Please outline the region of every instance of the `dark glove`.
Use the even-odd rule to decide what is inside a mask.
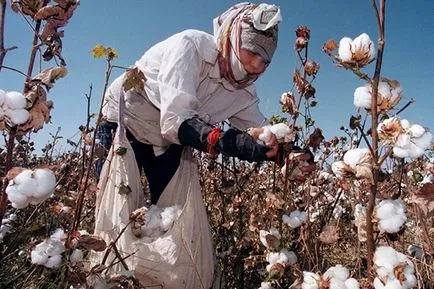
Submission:
[[[236,157],[242,160],[246,160],[250,162],[267,160],[266,154],[269,150],[269,148],[263,145],[258,144],[255,139],[245,132],[231,128],[224,132],[219,132],[218,138],[215,142],[215,144],[210,144],[208,137],[213,130],[213,128],[198,118],[192,118],[183,122],[180,127],[178,133],[178,139],[182,145],[190,146],[201,151],[222,153],[226,155]]]

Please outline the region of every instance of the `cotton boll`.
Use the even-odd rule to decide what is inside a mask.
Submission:
[[[64,241],[66,238],[67,237],[66,234],[65,234],[63,229],[59,228],[51,235],[50,239],[51,238],[52,239],[61,242],[59,241]]]
[[[49,257],[48,256],[45,252],[37,251],[38,250],[33,250],[31,253],[31,263],[33,264],[42,265],[46,263],[47,262]]]
[[[82,261],[83,259],[83,255],[84,257],[83,251],[79,249],[74,249],[70,257],[70,262],[74,264]]]
[[[267,254],[266,259],[267,262],[271,264],[269,265],[273,265],[277,263],[278,263],[280,255],[279,252],[271,252]]]
[[[406,149],[399,147],[393,147],[393,153],[395,157],[404,158],[409,156],[410,154],[409,150],[407,149]]]
[[[387,199],[386,200],[382,200],[379,204],[376,205],[376,217],[380,219],[384,219],[392,217],[396,215],[396,214],[400,214],[405,212],[405,208],[401,201],[397,200],[393,200]]]
[[[371,96],[369,87],[365,86],[356,88],[354,94],[354,98],[353,102],[356,107],[364,108],[366,109],[370,109],[371,107]]]
[[[62,255],[55,255],[51,257],[50,257],[44,265],[45,267],[50,268],[58,268],[60,265],[62,261]]]
[[[344,162],[352,168],[354,169],[356,165],[358,165],[360,161],[365,155],[370,154],[370,152],[368,148],[355,148],[357,149],[353,149],[346,152],[344,156]]]
[[[278,140],[286,138],[284,137],[288,135],[289,135],[291,130],[290,129],[286,124],[282,123],[280,123],[273,125],[270,129],[270,131],[275,135]]]
[[[329,289],[341,289],[346,288],[344,281],[341,280],[336,278],[332,278],[331,280],[330,278]]]
[[[7,108],[14,110],[21,109],[25,108],[27,104],[27,101],[25,97],[20,92],[12,91],[11,92],[7,92],[6,95],[5,99],[4,104],[6,104]]]
[[[410,122],[406,119],[402,119],[401,122],[401,126],[406,130],[408,130],[410,127]]]
[[[359,289],[360,287],[359,283],[356,279],[352,278],[348,278],[350,279],[345,280],[345,285],[347,289]]]
[[[26,207],[28,204],[27,196],[22,194],[21,193],[17,188],[17,186],[13,186],[9,185],[6,189],[6,194],[8,195],[8,199],[12,204],[13,207],[19,209]]]
[[[6,93],[5,91],[0,89],[0,106],[2,106],[4,102],[6,97]]]
[[[316,274],[311,272],[303,271],[303,282],[301,288],[304,289],[318,289],[319,287],[320,276]]]
[[[418,138],[422,136],[425,132],[425,128],[418,124],[414,124],[410,126],[409,131],[412,137]]]
[[[331,167],[334,174],[338,177],[343,177],[345,173],[345,171],[344,169],[348,166],[342,161],[333,162]]]
[[[162,221],[161,214],[161,210],[158,206],[152,205],[146,213],[145,218],[144,224],[142,227],[142,232],[144,236],[151,237],[155,237],[163,234],[163,232],[161,226]]]
[[[409,245],[407,249],[407,251],[410,255],[415,257],[415,258],[420,260],[422,259],[424,255],[424,251],[422,247],[418,245]]]
[[[272,289],[273,287],[272,288],[272,283],[270,282],[261,282],[261,287],[258,288],[261,289]]]
[[[303,222],[305,222],[307,218],[307,214],[305,212],[301,212],[297,210],[296,210],[292,212],[291,213],[289,216],[285,215],[282,216],[282,221],[288,225],[292,228],[296,228],[300,226]]]
[[[341,39],[339,43],[339,47],[338,51],[339,57],[343,62],[347,62],[351,61],[352,57],[351,47],[352,39],[347,37],[345,37]]]
[[[385,285],[382,282],[379,278],[375,278],[373,284],[375,289],[386,289]]]
[[[278,257],[278,263],[283,264],[281,265],[287,266],[295,264],[297,262],[297,258],[294,252],[293,251],[289,251],[285,248],[284,248],[279,252]]]
[[[356,53],[356,49],[364,51],[366,53],[368,53],[369,57],[369,61],[371,61],[375,56],[375,48],[373,43],[370,39],[369,34],[368,36],[365,32],[357,37],[352,41],[352,46],[351,46],[353,54],[354,53]]]
[[[14,110],[10,109],[8,109],[5,111],[5,115],[13,125],[18,125],[26,123],[29,118],[30,114],[28,113],[30,112],[25,109],[18,109]]]
[[[414,144],[424,150],[429,149],[431,145],[432,139],[432,133],[430,132],[425,132],[421,137],[415,138],[413,140]]]
[[[405,276],[406,280],[403,283],[403,288],[413,288],[417,286],[417,278],[412,274],[405,274]]]
[[[424,155],[425,151],[426,150],[418,146],[413,143],[411,143],[408,149],[408,155],[410,158],[415,159],[423,155]]]
[[[383,219],[379,221],[378,226],[378,227],[381,232],[394,233],[399,232],[406,220],[406,216],[396,215],[392,217],[387,219]]]
[[[173,223],[179,216],[181,212],[181,208],[179,205],[175,205],[173,206],[167,207],[162,210],[161,215],[161,226],[163,231],[168,231],[171,226]]]
[[[47,169],[36,169],[34,172],[34,178],[38,183],[38,185],[33,196],[37,197],[47,197],[53,193],[56,185],[56,179],[54,175],[51,170]]]
[[[400,263],[399,257],[396,251],[392,248],[388,246],[381,246],[376,249],[374,256],[374,264],[378,267],[383,267],[391,274],[393,273],[393,269]]]
[[[263,132],[258,136],[258,140],[263,142],[262,143],[264,144],[270,141],[271,137],[272,137],[272,133],[269,126],[265,126],[264,128],[263,126]]]
[[[335,278],[340,279],[338,280],[345,281],[349,276],[349,270],[341,265],[339,264],[335,265],[337,266],[331,267],[323,274],[324,277]]]
[[[392,97],[391,92],[391,88],[388,82],[380,81],[378,85],[378,93],[383,97],[388,100],[391,100]]]

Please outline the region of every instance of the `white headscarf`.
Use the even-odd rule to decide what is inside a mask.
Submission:
[[[250,27],[260,31],[265,31],[277,25],[281,20],[280,8],[274,5],[263,4],[255,5],[247,2],[243,2],[235,5],[213,20],[214,28],[214,36],[219,52],[219,63],[222,76],[226,78],[235,88],[243,88],[252,84],[257,79],[257,75],[250,78],[239,59],[240,43],[241,31]]]

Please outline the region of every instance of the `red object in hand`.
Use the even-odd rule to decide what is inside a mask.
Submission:
[[[207,137],[207,144],[208,142],[207,151],[214,157],[216,157],[219,153],[215,150],[215,146],[222,132],[223,131],[219,128],[213,128]]]

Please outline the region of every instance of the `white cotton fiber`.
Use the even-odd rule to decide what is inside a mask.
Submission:
[[[55,175],[48,169],[37,169],[34,171],[26,169],[16,176],[9,184],[6,190],[8,192],[8,198],[9,200],[15,208],[23,208],[29,204],[38,204],[48,198],[53,193],[56,183]]]
[[[294,210],[296,211],[291,212],[289,216],[288,216],[284,214],[282,217],[282,221],[286,224],[290,226],[292,228],[296,228],[300,226],[301,224],[307,220],[307,216],[306,212],[301,212],[298,210]]]
[[[392,248],[388,246],[381,246],[376,249],[374,256],[374,264],[378,267],[383,267],[386,271],[388,274],[393,273],[393,269],[400,263],[400,259],[398,255],[398,252],[396,251]]]
[[[273,287],[271,282],[261,282],[261,287],[258,288],[260,289],[272,289]]]
[[[360,287],[359,282],[354,278],[350,278],[345,281],[345,285],[347,289],[359,289]]]
[[[341,265],[339,264],[335,265],[337,266],[331,267],[322,275],[325,277],[332,278],[336,278],[342,281],[345,281],[349,276],[349,270]]]
[[[279,253],[277,262],[285,266],[293,265],[293,264],[297,263],[297,257],[293,251],[290,251],[285,248],[283,248]]]
[[[258,139],[264,143],[262,144],[265,144],[270,141],[272,134],[271,129],[270,131],[270,126],[265,126],[263,127],[263,131],[258,137]]]
[[[65,250],[65,247],[62,241],[60,241],[60,233],[64,231],[62,229],[58,229],[51,237],[47,239],[35,246],[31,253],[31,263],[44,266],[48,268],[57,268],[61,264],[62,258],[62,254]]]
[[[376,205],[375,210],[375,216],[379,222],[378,224],[380,231],[385,232],[391,233],[395,233],[399,231],[404,224],[407,219],[405,212],[405,207],[400,200],[383,200],[378,204]]]
[[[275,135],[278,140],[284,139],[285,137],[285,136],[289,135],[291,130],[290,130],[289,126],[283,123],[279,123],[270,127],[270,131]]]
[[[368,86],[365,86],[356,88],[354,94],[354,98],[353,102],[355,106],[361,108],[370,109],[371,107],[371,96],[370,89]]]
[[[18,109],[14,110],[10,109],[8,109],[5,111],[5,115],[13,125],[17,125],[24,124],[28,120],[30,115],[28,110],[24,109]]]
[[[267,241],[266,237],[267,235],[271,235],[275,237],[277,239],[277,243],[276,245],[277,247],[280,243],[281,235],[279,231],[275,228],[270,228],[270,230],[268,231],[264,230],[260,230],[259,233],[259,237],[261,242],[265,247],[270,248],[270,246]]]
[[[303,272],[303,282],[301,288],[304,289],[318,289],[319,287],[320,276],[319,275],[312,272],[304,271]]]
[[[375,47],[368,34],[364,33],[361,34],[352,41],[351,49],[352,47],[352,51],[355,55],[356,51],[357,50],[361,50],[368,54],[369,58],[369,62],[375,58],[376,52]]]
[[[12,91],[11,92],[7,92],[6,95],[4,103],[7,107],[9,109],[16,110],[25,108],[27,104],[27,101],[25,97],[20,92]]]
[[[410,126],[409,131],[412,137],[417,138],[421,137],[425,132],[425,128],[422,126],[418,124],[414,124]]]
[[[431,147],[432,137],[432,133],[427,131],[421,137],[413,139],[414,144],[424,150],[429,149],[430,145]]]
[[[330,279],[329,283],[329,287],[327,288],[332,289],[346,289],[346,287],[344,281],[341,280],[336,278],[331,278],[333,279]]]
[[[339,43],[339,47],[338,51],[339,57],[343,62],[346,62],[351,61],[352,57],[351,47],[352,39],[348,37],[345,37],[341,39]]]
[[[279,252],[269,252],[266,257],[266,261],[272,265],[276,264],[277,262],[278,264],[279,258]]]
[[[2,106],[4,102],[6,97],[6,93],[5,91],[0,89],[0,107]]]
[[[174,221],[178,218],[181,213],[181,208],[179,205],[175,205],[173,206],[167,207],[162,210],[161,215],[162,221],[161,226],[163,230],[164,231],[168,231],[169,229],[172,225]]]
[[[31,253],[31,261],[33,264],[42,265],[46,263],[47,262],[49,257],[48,256],[45,252],[41,251],[33,250]]]
[[[46,197],[52,194],[54,191],[56,184],[56,179],[54,175],[50,170],[46,169],[36,169],[34,172],[34,178],[38,183],[37,189],[35,191],[33,195],[34,196],[38,198],[39,197]]]
[[[79,249],[74,249],[70,256],[70,262],[74,264],[82,261],[84,256],[83,251]]]
[[[55,255],[53,256],[48,258],[47,262],[44,265],[45,267],[50,268],[58,268],[60,265],[62,260],[62,256],[60,255]]]
[[[65,234],[63,229],[59,228],[51,235],[51,239],[58,241],[64,241],[66,239],[67,235]]]
[[[357,149],[353,149],[346,152],[344,156],[343,161],[352,168],[354,169],[365,155],[370,154],[370,152],[368,148],[355,148]]]

